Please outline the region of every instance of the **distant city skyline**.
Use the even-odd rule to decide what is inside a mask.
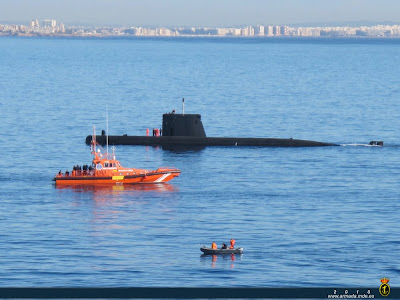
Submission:
[[[26,36],[30,37],[39,36],[39,37],[46,36],[94,37],[111,37],[146,36],[181,37],[185,36],[220,37],[263,37],[267,38],[274,37],[281,37],[285,38],[290,37],[354,37],[358,38],[362,37],[375,38],[400,38],[400,24],[384,24],[369,26],[296,26],[261,24],[254,26],[250,25],[239,27],[185,27],[181,26],[175,27],[169,27],[163,26],[159,27],[111,26],[67,26],[53,19],[40,20],[36,19],[30,21],[28,26],[21,24],[0,24],[0,36]]]
[[[1,0],[0,23],[17,23],[22,24],[32,19],[56,19],[68,25],[74,24],[78,25],[111,26],[115,25],[126,26],[234,26],[248,24],[348,24],[365,22],[376,23],[400,22],[400,0],[245,0],[137,0],[45,0]]]

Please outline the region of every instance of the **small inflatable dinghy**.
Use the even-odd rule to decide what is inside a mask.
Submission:
[[[229,254],[243,254],[243,248],[229,249],[221,249],[223,248],[217,249],[208,248],[204,246],[199,249],[206,255],[210,255]]]

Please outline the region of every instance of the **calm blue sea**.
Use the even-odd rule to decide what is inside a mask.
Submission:
[[[149,39],[98,39],[1,37],[0,42],[0,143],[2,150],[0,173],[0,286],[148,286],[227,287],[236,286],[299,287],[322,286],[379,286],[381,277],[389,277],[391,286],[400,286],[400,229],[399,220],[400,198],[400,110],[400,40],[346,39],[221,39],[215,38]],[[305,139],[342,144],[366,144],[372,140],[384,140],[384,147],[347,146],[310,148],[211,147],[196,151],[168,151],[161,148],[140,146],[117,146],[116,155],[125,166],[153,169],[163,166],[174,166],[182,170],[182,175],[166,185],[99,188],[55,188],[51,178],[59,171],[91,162],[90,148],[84,143],[94,124],[99,131],[106,128],[106,109],[108,113],[110,134],[144,135],[146,128],[160,127],[163,113],[181,109],[181,97],[185,97],[185,113],[201,113],[207,136],[269,137]],[[202,257],[199,247],[215,241],[220,245],[232,238],[244,249],[244,255],[234,257]]]

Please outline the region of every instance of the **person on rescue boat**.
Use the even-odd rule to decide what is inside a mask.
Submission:
[[[223,242],[221,249],[227,249],[227,245],[224,243]]]
[[[230,249],[234,249],[235,241],[233,238],[230,240]]]
[[[217,243],[216,245],[215,241],[213,241],[212,244],[211,248],[213,249],[217,249]]]

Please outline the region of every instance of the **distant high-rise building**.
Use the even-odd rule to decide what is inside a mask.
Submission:
[[[320,29],[314,28],[311,30],[311,35],[314,37],[319,37],[320,35]]]
[[[147,35],[150,36],[155,36],[156,34],[156,30],[154,29],[148,29],[147,31]]]
[[[218,28],[217,31],[217,35],[220,36],[224,36],[230,33],[230,29],[226,28]]]
[[[56,20],[43,20],[43,27],[48,28],[55,28],[57,24]]]
[[[274,36],[279,36],[281,35],[281,31],[280,26],[277,25],[273,27],[273,32]]]
[[[59,31],[62,33],[65,33],[65,26],[62,22],[59,27]]]
[[[265,27],[263,25],[259,25],[257,28],[257,34],[260,36],[264,36],[265,34]]]
[[[30,27],[35,28],[36,28],[40,27],[39,22],[36,18],[34,21],[33,19],[30,23]]]
[[[287,26],[281,26],[280,31],[281,35],[285,36],[289,35],[289,27]]]
[[[157,35],[166,36],[171,36],[171,30],[166,28],[162,28],[164,27],[160,28],[159,28],[156,33],[156,35],[159,34]]]
[[[273,36],[274,35],[273,30],[273,26],[269,25],[271,26],[267,26],[267,30],[266,35],[269,36]]]
[[[136,35],[143,35],[143,28],[140,27],[136,29]]]
[[[252,26],[248,26],[249,36],[254,36],[255,34],[255,30]]]
[[[241,29],[235,28],[233,34],[237,36],[240,36],[241,34]]]

